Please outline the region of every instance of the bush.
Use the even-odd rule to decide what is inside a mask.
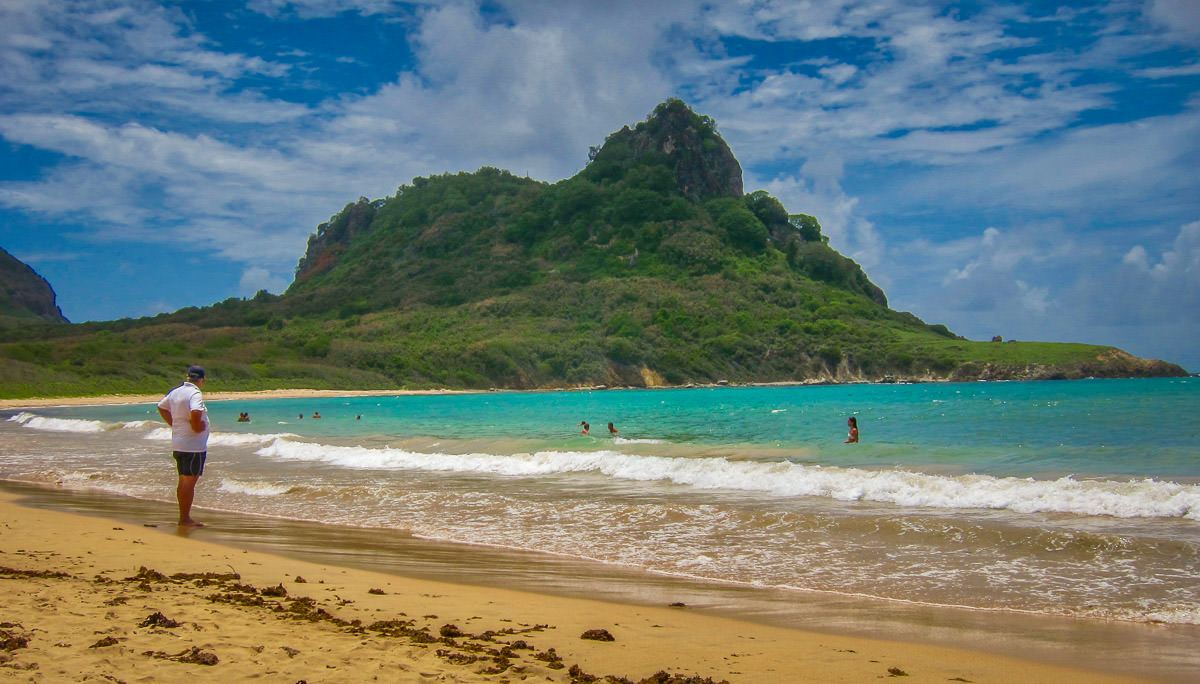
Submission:
[[[664,239],[659,247],[659,253],[665,261],[703,273],[715,272],[725,260],[724,248],[720,241],[711,234],[692,229],[687,229],[674,234]]]

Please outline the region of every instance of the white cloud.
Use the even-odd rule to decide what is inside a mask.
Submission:
[[[168,178],[181,172],[189,175],[196,173],[232,178],[243,182],[252,179],[278,189],[295,188],[296,174],[290,173],[289,162],[278,153],[270,150],[248,149],[221,142],[204,135],[184,135],[157,130],[134,123],[113,127],[96,123],[83,117],[47,115],[0,116],[0,134],[9,140],[52,150],[89,161],[107,168],[131,169],[162,178]]]
[[[277,273],[273,273],[267,269],[259,267],[249,267],[244,270],[239,282],[238,293],[244,297],[252,296],[261,290],[277,294],[286,290],[291,281],[290,273],[285,277]]]
[[[1080,84],[1077,79],[1081,70],[1122,68],[1123,61],[1149,46],[1145,40],[1123,43],[1102,38],[1081,53],[1041,46],[1032,38],[1017,38],[1006,32],[1008,26],[1039,23],[1004,6],[965,16],[942,13],[938,7],[892,3],[841,3],[818,11],[808,2],[793,11],[797,23],[814,22],[822,35],[857,39],[875,47],[847,56],[861,63],[807,68],[804,62],[753,72],[758,80],[714,83],[697,104],[716,118],[735,147],[759,160],[811,157],[834,148],[849,164],[882,162],[952,164],[971,160],[979,151],[1012,146],[1073,124],[1083,112],[1111,107],[1112,84],[1104,83]],[[713,26],[765,42],[808,36],[807,29],[760,25],[742,15],[743,5],[728,4],[712,18]],[[1085,38],[1088,31],[1103,32],[1103,27],[1068,17],[1057,18]],[[755,7],[778,8],[772,3],[755,3]]]
[[[1073,315],[1071,302],[1065,301],[1076,280],[1104,257],[1094,247],[1081,242],[1059,223],[1041,223],[1003,229],[991,226],[970,236],[935,242],[922,238],[891,243],[876,270],[894,284],[886,291],[894,308],[916,311],[925,321],[945,324],[955,332],[974,339],[988,339],[998,334],[1006,338],[1051,339],[1039,333]],[[1074,339],[1073,335],[1055,327],[1055,334],[1067,334],[1066,339]]]
[[[789,212],[813,215],[820,222],[823,234],[829,238],[829,244],[840,252],[856,261],[871,275],[871,269],[880,263],[886,246],[872,222],[861,215],[857,208],[858,200],[846,194],[840,184],[843,170],[839,160],[833,157],[806,161],[798,177],[779,177],[760,185],[781,202]],[[888,281],[875,281],[883,287]],[[759,187],[755,184],[747,187]]]
[[[1191,108],[1177,115],[1143,119],[1133,122],[1072,129],[1004,145],[996,149],[977,153],[942,169],[934,169],[902,178],[895,186],[877,188],[882,194],[879,201],[894,206],[921,204],[952,210],[958,207],[1006,207],[1043,212],[1058,211],[1084,212],[1089,217],[1112,211],[1129,212],[1128,218],[1152,216],[1195,201],[1193,168],[1200,151],[1200,111]]]
[[[1134,75],[1141,77],[1152,79],[1160,79],[1182,77],[1186,77],[1200,75],[1200,63],[1187,64],[1189,65],[1162,67],[1156,67],[1137,70]]]
[[[1182,226],[1171,248],[1163,251],[1155,264],[1152,260],[1148,250],[1140,244],[1132,247],[1122,260],[1123,265],[1143,279],[1141,290],[1157,294],[1162,301],[1170,300],[1169,312],[1159,312],[1175,317],[1181,314],[1200,320],[1200,220]]]
[[[1200,42],[1200,4],[1192,0],[1151,0],[1147,5],[1147,14],[1151,21],[1160,26],[1165,28],[1168,36],[1181,42]]]
[[[1139,355],[1166,359],[1200,369],[1200,356],[1193,342],[1200,331],[1200,221],[1182,226],[1161,251],[1141,245],[1121,249],[1114,241],[1076,235],[1061,224],[1032,224],[1013,229],[988,228],[971,237],[936,243],[921,239],[892,245],[877,270],[888,272],[895,283],[887,292],[894,308],[916,308],[922,318],[932,323],[945,323],[953,331],[973,339],[988,339],[995,334],[1010,339],[1085,342],[1118,346]]]
[[[55,262],[72,261],[80,259],[82,255],[77,252],[19,252],[12,255],[27,264],[35,264]]]
[[[420,4],[406,0],[248,0],[247,7],[252,11],[274,17],[293,15],[303,18],[328,17],[349,11],[359,12],[365,15],[386,14],[409,5]]]

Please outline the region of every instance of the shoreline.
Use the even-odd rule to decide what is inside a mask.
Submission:
[[[1086,652],[1060,654],[1052,663],[977,649],[951,648],[906,632],[883,639],[823,629],[799,629],[701,612],[705,591],[685,596],[687,606],[669,607],[679,592],[668,583],[640,594],[653,597],[654,605],[634,605],[619,599],[620,578],[596,577],[576,595],[508,586],[486,550],[455,548],[435,550],[482,581],[444,583],[445,573],[396,571],[393,560],[427,541],[407,539],[409,546],[379,546],[374,570],[346,565],[343,551],[324,549],[325,542],[359,534],[359,544],[381,543],[386,531],[352,530],[270,519],[256,533],[265,544],[232,544],[227,540],[257,522],[203,510],[213,526],[184,533],[168,522],[171,505],[132,499],[121,516],[101,508],[51,509],[10,485],[0,490],[0,566],[90,579],[102,568],[121,568],[99,573],[119,584],[80,582],[67,600],[71,613],[86,616],[89,630],[65,639],[75,660],[63,659],[60,647],[41,643],[42,651],[16,651],[6,666],[71,662],[67,670],[117,676],[144,673],[149,665],[166,668],[158,676],[209,669],[169,662],[147,664],[141,644],[168,638],[127,622],[110,626],[112,610],[99,600],[118,590],[148,615],[153,591],[165,594],[157,609],[172,620],[171,606],[183,605],[200,630],[172,631],[171,647],[146,647],[175,654],[189,642],[238,669],[212,668],[214,677],[249,677],[270,673],[314,677],[322,671],[344,681],[343,663],[355,662],[383,677],[398,658],[420,674],[458,681],[505,681],[515,673],[480,675],[477,671],[495,664],[462,665],[472,654],[438,657],[439,644],[406,644],[407,654],[400,656],[376,634],[345,635],[328,622],[282,623],[274,613],[208,607],[185,583],[153,587],[149,597],[119,581],[145,566],[162,573],[229,573],[232,565],[253,586],[285,586],[290,596],[306,588],[328,613],[342,620],[414,620],[416,615],[439,615],[423,627],[436,637],[446,623],[472,634],[521,624],[552,626],[520,637],[539,649],[553,648],[565,664],[602,677],[610,674],[638,681],[659,671],[733,682],[784,681],[855,681],[894,676],[891,667],[919,681],[1130,682],[1187,681],[1186,672],[1177,677],[1109,673]],[[0,591],[27,631],[46,630],[39,643],[66,629],[45,600],[16,610],[29,596],[42,596],[65,581],[31,578],[0,583]],[[329,643],[319,651],[337,651],[336,643],[354,653],[336,662],[246,650],[277,629],[277,643]],[[526,565],[536,588],[572,572],[517,553],[511,563]],[[92,626],[139,646],[99,654],[85,647],[94,641]],[[566,670],[550,669],[524,652],[518,661],[530,677],[569,682]],[[24,486],[69,504],[89,498],[87,494]],[[616,642],[585,642],[578,637],[588,629],[607,629]],[[204,612],[221,612],[219,628],[206,626]],[[111,670],[88,669],[102,655]],[[1005,616],[982,616],[983,620],[1004,623]],[[262,553],[261,549],[291,549],[292,553]],[[296,575],[307,577],[308,585],[296,586]],[[404,543],[403,533],[389,535]]]
[[[299,389],[279,389],[275,390],[235,391],[203,391],[205,401],[311,398],[332,398],[386,396],[470,394],[481,392],[464,390],[330,390]],[[76,397],[47,397],[16,399],[0,399],[0,410],[7,410],[28,408],[63,407],[156,403],[162,398],[162,394],[139,394],[135,395],[103,395]]]
[[[327,390],[298,388],[236,391],[203,390],[205,401],[222,401],[245,400],[406,396],[545,392],[585,392],[602,391],[742,388],[803,387],[850,385],[943,384],[986,382],[1036,382],[1061,380],[1138,379],[1142,376],[1129,376],[1117,378],[1092,377],[1073,379],[997,379],[993,380],[971,379],[957,380],[929,377],[882,380],[856,380],[816,379],[793,381],[738,383],[721,381],[707,384],[664,385],[643,387],[602,385],[527,389],[503,389],[499,388],[464,390],[442,388],[421,390],[403,389],[373,390]],[[0,410],[54,407],[68,407],[154,403],[163,397],[165,393],[159,394],[103,395],[58,397],[0,398]],[[1200,377],[1200,374],[1190,374],[1182,377]]]

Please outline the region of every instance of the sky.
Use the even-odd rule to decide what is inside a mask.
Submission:
[[[49,280],[71,322],[137,317],[287,289],[310,234],[350,201],[388,197],[416,177],[492,166],[551,183],[571,176],[586,166],[588,149],[673,96],[712,118],[743,167],[745,190],[766,189],[791,212],[815,215],[834,248],[859,262],[893,306],[969,338],[1103,343],[1200,371],[1200,0],[1121,0],[1110,2],[924,2],[920,0],[604,0],[511,0],[419,2],[388,0],[0,0],[0,245]]]

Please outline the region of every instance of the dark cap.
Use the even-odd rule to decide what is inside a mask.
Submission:
[[[205,378],[205,370],[202,366],[194,365],[187,368],[187,376],[190,378],[201,379]]]

